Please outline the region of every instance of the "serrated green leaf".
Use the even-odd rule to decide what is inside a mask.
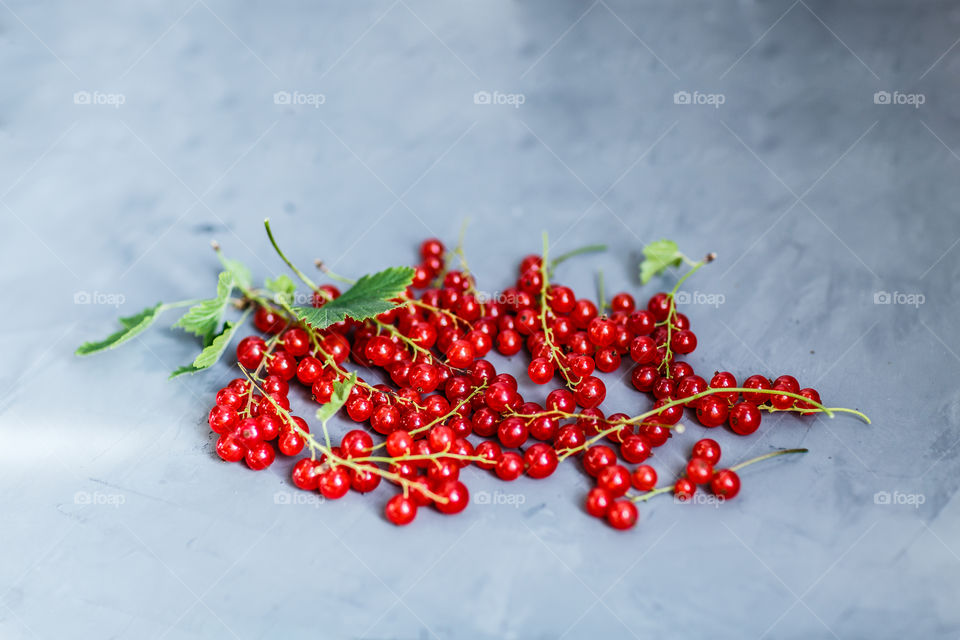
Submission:
[[[172,327],[181,328],[190,333],[207,340],[216,332],[228,304],[235,280],[233,274],[228,271],[224,271],[219,274],[216,298],[205,300],[190,308]]]
[[[322,405],[317,411],[316,418],[324,424],[337,413],[342,406],[346,403],[350,395],[352,389],[357,381],[357,376],[356,372],[352,372],[349,378],[343,381],[338,381],[334,382],[334,390],[330,401]]]
[[[285,274],[281,274],[277,278],[273,279],[267,278],[265,281],[265,286],[270,292],[292,296],[295,292],[296,286],[293,280]]]
[[[644,259],[641,263],[640,268],[641,283],[645,284],[654,276],[662,272],[669,267],[679,266],[683,260],[683,256],[680,252],[676,243],[668,240],[660,240],[649,244],[643,248]]]
[[[219,251],[217,251],[218,257],[225,270],[233,276],[234,282],[240,289],[250,289],[252,286],[252,277],[250,269],[240,262],[236,260],[227,258]]]
[[[328,302],[319,308],[300,306],[294,308],[299,318],[317,329],[326,328],[349,317],[358,321],[373,317],[390,310],[399,305],[389,301],[403,294],[412,281],[415,269],[408,267],[393,267],[382,271],[364,276],[338,298]]]
[[[213,338],[212,342],[200,352],[192,364],[180,367],[171,374],[169,378],[173,378],[183,374],[191,374],[208,368],[219,361],[237,330],[243,324],[243,320],[236,322],[226,322],[221,332]]]
[[[82,356],[113,348],[131,339],[146,329],[153,323],[162,307],[162,302],[147,308],[132,316],[118,318],[123,328],[100,341],[83,343],[76,351],[76,355]]]

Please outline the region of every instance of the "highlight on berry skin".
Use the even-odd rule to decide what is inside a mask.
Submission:
[[[731,465],[722,453],[726,443],[762,432],[764,413],[791,413],[798,422],[846,414],[870,422],[859,410],[823,405],[819,390],[803,386],[794,375],[731,371],[720,361],[697,372],[687,357],[700,347],[689,317],[677,309],[678,294],[685,281],[717,257],[690,260],[673,241],[661,240],[645,246],[637,280],[641,287],[670,270],[679,274],[672,289],[641,298],[624,290],[606,299],[603,274],[597,274],[597,292],[576,292],[555,279],[565,261],[606,249],[596,243],[553,257],[546,232],[539,252],[520,257],[516,280],[492,298],[478,290],[461,241],[451,250],[437,237],[421,242],[413,265],[385,268],[353,279],[334,273],[317,259],[318,283],[284,254],[266,219],[267,238],[290,273],[255,284],[252,271],[212,243],[220,268],[213,297],[154,304],[119,320],[121,326],[106,338],[81,344],[78,356],[102,352],[129,342],[169,311],[183,311],[172,327],[194,336],[202,347],[195,359],[171,372],[170,378],[196,374],[226,360],[238,375],[217,392],[205,411],[219,459],[259,472],[270,468],[279,456],[296,459],[289,480],[293,487],[334,501],[369,492],[388,522],[400,527],[412,523],[423,508],[451,516],[491,500],[484,488],[473,501],[462,470],[472,465],[487,473],[485,483],[548,479],[570,458],[594,484],[583,497],[583,511],[619,531],[636,527],[645,501],[671,494],[676,502],[696,504],[699,495],[721,502],[750,494],[741,476],[753,464],[805,454],[807,449],[781,448]],[[646,400],[627,398],[626,407],[647,406],[641,413],[618,411],[608,393],[622,378]],[[656,450],[669,445],[684,452],[684,464],[651,464]],[[535,385],[531,397],[523,397],[516,375]],[[312,424],[302,415],[311,404],[316,408]],[[686,442],[687,432],[710,436]]]

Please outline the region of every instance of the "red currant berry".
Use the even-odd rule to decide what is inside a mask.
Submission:
[[[702,398],[697,405],[696,411],[698,419],[703,426],[710,428],[716,427],[726,422],[728,415],[728,405],[726,401],[720,398],[713,396],[707,396]]]
[[[576,425],[565,425],[558,430],[554,441],[554,445],[558,452],[564,453],[568,451],[581,449],[587,439],[583,428]]]
[[[675,353],[683,355],[691,353],[696,349],[697,341],[695,334],[689,330],[681,330],[672,334],[670,342],[671,348]]]
[[[320,464],[316,461],[309,458],[305,458],[298,461],[294,466],[292,472],[292,480],[295,486],[301,489],[308,490],[316,490],[318,486]]]
[[[601,348],[610,346],[616,338],[615,324],[610,319],[597,317],[592,319],[589,324],[587,330],[588,336],[592,344]]]
[[[761,412],[755,405],[748,402],[741,402],[733,406],[729,413],[729,423],[731,430],[740,435],[749,435],[755,432],[759,428],[761,421]]]
[[[633,297],[628,293],[622,292],[613,296],[610,303],[611,310],[615,312],[620,312],[628,314],[634,311],[635,307],[635,302]]]
[[[752,375],[745,380],[743,384],[744,388],[767,390],[772,389],[772,385],[766,377],[759,375]],[[759,393],[744,392],[743,395],[745,401],[754,405],[759,405],[765,403],[769,398],[769,394]]]
[[[572,413],[576,407],[576,400],[574,394],[570,391],[566,389],[555,389],[547,395],[545,402],[546,409],[550,410],[554,410],[567,413]]]
[[[446,351],[447,362],[451,366],[457,368],[463,368],[469,365],[475,359],[475,353],[472,342],[461,339],[454,341]]]
[[[208,424],[215,433],[220,434],[227,433],[233,429],[238,422],[238,415],[234,409],[219,404],[210,410],[208,418]]]
[[[555,449],[549,445],[542,443],[537,443],[528,448],[524,453],[524,459],[526,466],[527,475],[535,479],[541,479],[549,476],[555,471],[558,465],[558,457]]]
[[[440,376],[437,367],[431,364],[423,363],[412,365],[410,370],[408,380],[411,387],[421,394],[430,393],[437,389],[440,383]]]
[[[375,467],[365,468],[368,466],[363,464],[362,468],[350,470],[350,484],[352,489],[360,493],[367,493],[372,491],[378,487],[381,481],[381,475],[372,469]]]
[[[656,367],[648,365],[638,365],[633,370],[631,374],[631,382],[636,389],[642,392],[650,392],[659,378]]]
[[[465,485],[461,482],[457,481],[447,483],[436,492],[446,500],[439,500],[435,503],[437,510],[444,514],[450,515],[458,513],[464,510],[469,502],[469,493]]]
[[[603,469],[616,463],[616,455],[613,450],[605,445],[594,445],[587,450],[583,458],[583,463],[585,471],[592,477],[597,477]]]
[[[696,491],[696,485],[689,478],[680,478],[675,483],[673,491],[675,496],[678,501],[683,502],[690,500]]]
[[[442,242],[436,238],[431,238],[424,240],[420,247],[420,254],[423,259],[426,259],[432,256],[442,257],[445,251],[445,248]]]
[[[228,462],[238,462],[243,459],[246,453],[246,447],[239,438],[229,433],[225,433],[220,436],[216,445],[216,452],[222,459]]]
[[[629,488],[631,483],[630,473],[624,466],[617,464],[612,464],[602,469],[597,476],[597,486],[607,490],[615,498],[624,495]]]
[[[628,462],[633,463],[640,463],[647,459],[652,453],[652,446],[645,436],[639,435],[629,435],[624,439],[620,449],[621,456]]]
[[[713,439],[700,439],[693,447],[691,454],[691,458],[699,458],[705,460],[714,466],[718,462],[721,456],[721,449],[719,444]]]
[[[725,469],[717,472],[710,481],[710,489],[716,495],[728,500],[733,498],[739,493],[740,487],[740,480],[737,473],[729,469]]]
[[[631,528],[636,524],[638,517],[638,512],[634,503],[628,500],[616,500],[610,507],[606,514],[607,522],[614,528],[620,530],[626,530]]]
[[[819,393],[815,389],[809,388],[799,389],[799,395],[800,395],[821,405],[822,403]],[[816,406],[807,402],[797,401],[796,406],[801,409],[810,409],[806,411],[801,411],[801,415],[811,415],[817,412]]]
[[[575,392],[576,403],[585,408],[593,408],[602,403],[605,398],[606,390],[604,383],[600,379],[593,376],[588,376],[581,381],[577,386]]]
[[[496,464],[495,471],[497,476],[502,480],[507,481],[511,481],[515,480],[521,476],[524,470],[524,462],[522,457],[516,452],[503,452]]]
[[[256,442],[247,445],[247,450],[244,458],[249,468],[256,471],[264,469],[271,465],[275,458],[275,453],[273,448],[270,444],[263,442]]]
[[[595,358],[596,368],[603,373],[609,373],[615,371],[620,367],[621,361],[621,356],[614,348],[607,348],[597,352]]]
[[[597,309],[592,301],[585,299],[580,299],[575,302],[573,310],[569,313],[575,327],[579,329],[586,329],[593,319],[597,317]]]
[[[318,482],[318,488],[323,497],[329,500],[335,500],[343,497],[349,491],[350,485],[350,476],[347,470],[343,466],[328,470],[320,475]]]
[[[639,491],[650,491],[656,486],[657,478],[657,474],[654,468],[648,465],[640,465],[635,469],[631,475],[631,483],[633,487]]]
[[[487,440],[477,445],[475,455],[485,459],[482,461],[477,461],[476,465],[484,469],[494,469],[502,454],[501,447],[495,442]]]
[[[502,421],[498,429],[498,438],[503,446],[509,448],[516,448],[522,445],[528,439],[528,428],[525,422],[521,418],[515,417],[511,417]]]
[[[553,378],[554,372],[554,364],[545,358],[536,358],[529,363],[528,370],[528,375],[531,381],[537,384],[545,384]]]
[[[651,334],[654,330],[656,326],[656,318],[650,311],[644,310],[638,310],[630,314],[627,320],[627,329],[635,335],[644,336]]]
[[[585,503],[585,507],[588,514],[594,517],[601,518],[605,516],[613,502],[613,498],[607,490],[599,487],[595,487],[588,492]]]
[[[266,344],[263,339],[257,336],[249,336],[241,340],[236,349],[237,361],[247,369],[254,370],[259,366],[266,351]]]
[[[391,498],[387,503],[385,507],[385,514],[388,520],[393,524],[399,526],[403,526],[412,522],[415,518],[418,508],[416,502],[410,497],[399,494]]]
[[[710,462],[701,458],[694,457],[688,463],[686,469],[686,477],[695,484],[704,484],[709,481],[713,474],[713,467]]]

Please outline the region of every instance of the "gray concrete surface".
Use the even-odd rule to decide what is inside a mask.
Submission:
[[[0,1],[0,184],[3,371],[0,375],[0,635],[4,638],[475,638],[688,637],[773,638],[958,637],[960,557],[958,335],[955,329],[960,261],[960,130],[957,125],[960,13],[955,3],[651,2],[225,2],[218,0],[88,3]],[[161,326],[124,349],[84,361],[71,354],[81,341],[107,334],[115,318],[155,302],[207,295],[217,274],[210,238],[265,277],[283,272],[259,225],[268,214],[291,255],[304,265],[320,256],[348,276],[414,260],[417,241],[430,234],[453,241],[463,218],[473,219],[465,247],[484,290],[507,287],[521,255],[539,250],[541,228],[550,231],[554,251],[607,241],[609,253],[563,265],[556,277],[588,295],[601,268],[610,288],[647,296],[673,279],[640,288],[635,270],[644,241],[673,238],[692,256],[715,250],[721,258],[688,283],[690,293],[723,296],[724,304],[687,306],[701,346],[690,360],[698,369],[795,374],[832,404],[863,408],[875,421],[770,419],[754,439],[718,433],[730,460],[802,444],[810,454],[745,471],[742,496],[725,506],[649,503],[636,530],[618,534],[581,513],[586,482],[573,464],[542,483],[470,477],[473,493],[502,491],[521,504],[475,504],[457,519],[423,512],[413,527],[397,530],[382,519],[383,492],[329,504],[289,504],[288,463],[258,474],[217,462],[204,419],[214,391],[234,374],[225,364],[192,379],[166,382],[167,372],[193,358],[194,342]],[[682,439],[656,454],[662,473],[675,472],[702,429],[694,425]],[[606,407],[638,412],[647,405],[624,384],[612,384]],[[474,103],[481,91],[522,96],[522,105]],[[279,91],[289,92],[304,104],[275,104]],[[675,104],[679,90],[700,101],[722,104]],[[875,304],[879,292],[898,293],[891,304]],[[891,91],[891,104],[875,104],[876,91]]]

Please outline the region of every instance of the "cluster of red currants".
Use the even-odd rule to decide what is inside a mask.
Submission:
[[[429,238],[420,247],[421,260],[411,286],[393,309],[363,323],[348,319],[319,331],[278,307],[262,301],[254,314],[254,325],[263,334],[246,337],[237,345],[236,356],[249,378],[234,380],[218,392],[208,423],[219,436],[216,449],[221,458],[260,470],[272,464],[277,450],[287,457],[310,453],[293,465],[292,480],[299,489],[319,491],[326,499],[339,499],[351,489],[369,493],[385,480],[401,490],[386,503],[386,517],[398,526],[413,521],[418,509],[432,504],[445,515],[461,512],[470,500],[459,471],[472,463],[508,482],[522,476],[546,478],[569,456],[582,455],[583,467],[598,483],[587,497],[586,510],[621,530],[637,521],[636,503],[655,493],[656,471],[646,463],[631,470],[619,463],[640,464],[667,441],[689,407],[704,427],[728,426],[744,436],[758,430],[762,410],[812,413],[823,409],[816,390],[802,389],[793,377],[749,376],[740,388],[731,372],[718,372],[708,382],[678,357],[692,353],[698,344],[687,317],[676,310],[673,293],[658,293],[640,310],[629,293],[613,295],[606,312],[565,286],[549,283],[550,272],[540,255],[522,259],[516,284],[491,301],[480,295],[468,270],[450,270],[442,242]],[[289,413],[291,380],[299,381],[319,404],[340,402],[349,418],[370,428],[351,430],[333,447],[324,423],[323,437],[311,432],[305,420]],[[684,477],[669,487],[678,496],[693,495],[697,484],[709,484],[716,494],[732,498],[740,488],[735,471],[713,471],[721,451],[715,440],[698,441]],[[596,374],[618,372],[627,356],[635,363],[631,378],[634,388],[653,395],[653,409],[638,417],[601,411],[607,388]],[[513,375],[499,371],[484,357],[494,349],[505,357],[529,352],[528,377],[535,384],[559,383],[540,404],[523,398]],[[338,400],[338,389],[352,378],[344,365],[349,361],[383,377],[374,385],[359,377]],[[315,291],[312,304],[318,308],[340,295],[338,288],[324,284]],[[647,493],[625,498],[630,487]]]

